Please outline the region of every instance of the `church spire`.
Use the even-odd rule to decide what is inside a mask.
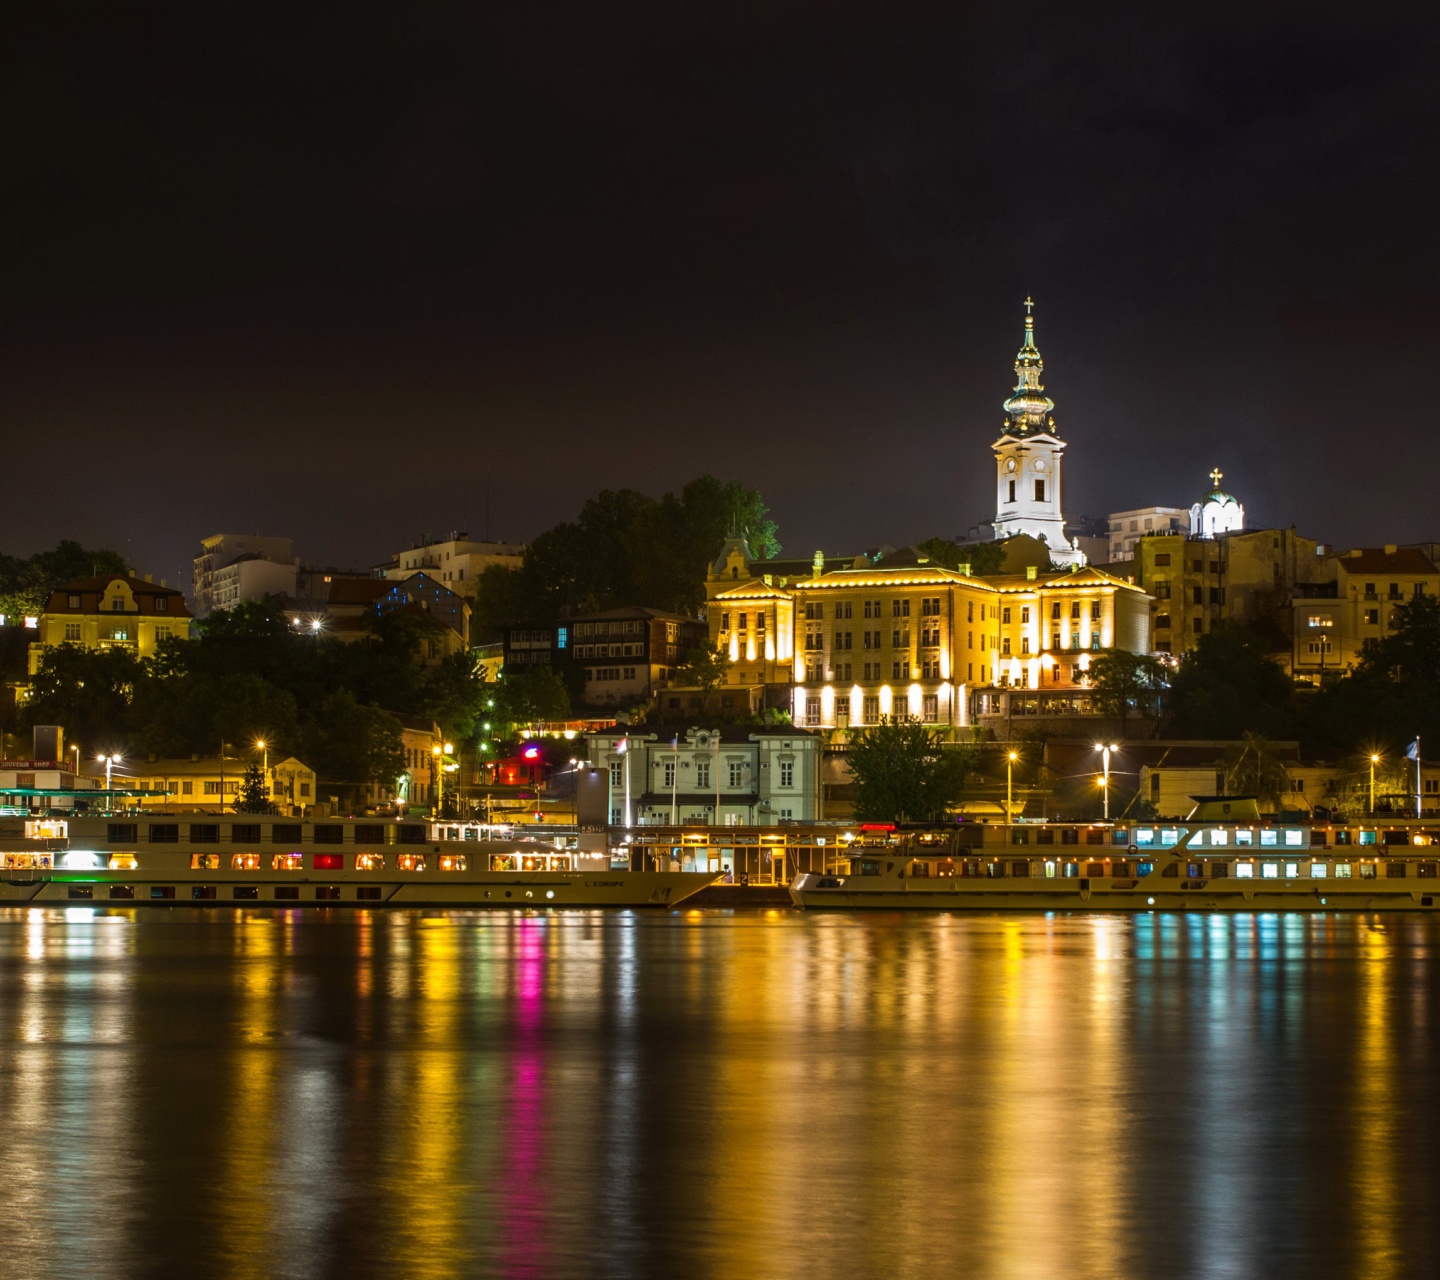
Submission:
[[[1014,367],[1017,377],[1014,393],[1004,404],[1007,420],[1002,434],[1021,438],[1043,432],[1057,434],[1051,414],[1055,403],[1043,394],[1044,388],[1040,380],[1044,363],[1035,344],[1034,332],[1033,299],[1027,296],[1025,303],[1025,325],[1023,345],[1017,355]]]

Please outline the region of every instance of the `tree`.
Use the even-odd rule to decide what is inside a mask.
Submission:
[[[234,812],[246,814],[268,814],[273,812],[273,807],[267,795],[265,781],[260,765],[252,762],[246,770],[242,780],[238,797],[234,805]]]
[[[856,782],[855,817],[862,821],[896,821],[943,822],[947,809],[961,798],[966,774],[975,766],[976,754],[972,748],[944,746],[937,733],[913,718],[891,718],[873,727],[852,733],[846,758]]]
[[[127,572],[126,562],[118,553],[106,550],[87,550],[74,540],[62,540],[53,551],[40,552],[25,559],[0,554],[0,613],[10,617],[34,616],[40,613],[52,592],[61,585],[106,574]]]
[[[1155,711],[1165,680],[1165,667],[1155,658],[1121,649],[1113,649],[1103,653],[1092,661],[1088,674],[1089,684],[1095,691],[1103,713],[1119,719],[1123,736],[1131,708],[1142,714]]]
[[[945,568],[956,570],[963,564],[969,564],[971,573],[980,576],[999,574],[1002,570],[1005,556],[1005,542],[995,541],[960,544],[936,536],[918,544],[917,549]]]
[[[1294,683],[1276,662],[1264,637],[1243,626],[1222,623],[1200,637],[1195,648],[1184,657],[1170,680],[1170,718],[1167,731],[1172,737],[1206,739],[1234,739],[1251,729],[1276,739],[1294,736]]]
[[[1274,743],[1260,733],[1246,731],[1241,742],[1221,754],[1219,762],[1225,773],[1226,793],[1255,796],[1260,802],[1268,802],[1272,810],[1278,810],[1289,791],[1289,774]]]
[[[695,687],[707,694],[723,683],[731,664],[729,657],[722,646],[709,647],[696,647],[688,651],[685,662],[676,669],[673,683],[680,687]]]
[[[510,736],[516,729],[539,722],[566,720],[570,712],[569,695],[561,678],[547,667],[536,666],[516,672],[507,672],[493,687],[492,723],[500,728],[502,736]]]
[[[70,741],[82,744],[87,752],[126,750],[130,744],[132,724],[132,703],[137,685],[145,679],[145,668],[128,650],[119,648],[97,651],[66,644],[45,651],[30,685],[30,695],[21,710],[20,723],[25,730],[37,724],[62,724]]]
[[[304,738],[305,757],[321,780],[332,783],[356,785],[393,780],[401,774],[405,764],[399,724],[390,712],[360,704],[350,692],[341,689],[326,697],[305,727]]]

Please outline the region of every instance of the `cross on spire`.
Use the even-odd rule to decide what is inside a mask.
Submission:
[[[1028,294],[1024,304],[1028,317],[1032,314],[1034,304],[1033,300]]]
[[[1213,483],[1217,489],[1223,477],[1223,473],[1217,467],[1209,473]]]

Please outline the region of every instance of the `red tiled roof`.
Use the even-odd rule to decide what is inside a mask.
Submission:
[[[163,615],[171,617],[191,617],[182,592],[129,575],[115,573],[62,585],[52,592],[43,611],[50,614],[79,614],[99,612],[99,602],[111,584],[117,581],[125,582],[135,597],[138,613],[145,615]],[[164,610],[156,609],[155,602],[161,598],[167,602]],[[69,601],[70,596],[79,596],[79,606],[72,606]]]
[[[1359,548],[1337,557],[1337,563],[1349,574],[1373,573],[1378,575],[1388,573],[1415,575],[1433,575],[1438,572],[1434,564],[1419,550],[1411,548],[1397,548],[1393,553],[1381,548]]]

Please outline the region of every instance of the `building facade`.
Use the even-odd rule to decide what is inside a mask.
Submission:
[[[525,546],[501,541],[474,541],[463,531],[454,531],[443,541],[422,540],[410,549],[397,553],[392,563],[384,567],[384,576],[400,582],[416,573],[426,573],[447,588],[471,600],[475,598],[478,580],[486,568],[495,565],[518,569],[523,565]]]
[[[1379,548],[1356,548],[1323,561],[1324,579],[1299,595],[1293,602],[1292,674],[1312,685],[1322,683],[1329,675],[1339,675],[1357,663],[1366,642],[1381,640],[1394,633],[1398,606],[1420,595],[1440,595],[1440,569],[1419,550],[1390,544]]]
[[[293,595],[296,589],[296,567],[291,538],[241,534],[217,534],[203,539],[201,554],[194,559],[192,596],[195,617],[203,617],[213,609],[230,607],[245,600],[256,600],[275,595]]]
[[[89,650],[125,649],[141,659],[154,656],[160,644],[168,639],[187,639],[192,618],[182,592],[133,576],[111,574],[62,586],[53,592],[37,622],[38,639],[29,646],[29,674],[34,676],[46,651],[70,643]]]
[[[718,826],[772,826],[782,823],[815,821],[823,816],[820,810],[820,770],[823,745],[819,735],[791,727],[772,730],[726,729],[655,730],[626,734],[614,730],[585,734],[586,764],[598,772],[606,795],[606,816],[611,825],[664,825],[696,823]]]
[[[232,809],[239,797],[246,773],[252,764],[263,764],[266,789],[276,811],[287,816],[298,816],[316,802],[316,771],[294,757],[275,758],[264,762],[261,757],[240,757],[139,761],[124,764],[125,770],[135,776],[123,784],[158,793],[137,800],[146,809],[169,808],[220,813]]]
[[[1155,506],[1109,514],[1108,521],[1108,557],[1111,563],[1133,559],[1136,545],[1142,537],[1184,532],[1188,526],[1189,512],[1184,509]]]
[[[794,724],[807,728],[837,729],[874,724],[887,717],[908,716],[939,726],[963,727],[994,709],[1002,692],[1029,689],[1069,697],[1078,711],[1088,694],[1090,664],[1096,656],[1116,647],[1140,653],[1151,651],[1149,597],[1139,587],[1089,566],[983,578],[943,567],[910,548],[871,564],[863,559],[829,570],[821,556],[811,574],[797,579],[750,571],[766,564],[748,561],[741,539],[732,538],[714,566],[707,585],[710,638],[730,660],[725,684],[787,686]]]
[[[1084,556],[1066,536],[1062,507],[1062,466],[1065,443],[1059,436],[1053,418],[1054,402],[1043,394],[1043,361],[1034,342],[1033,305],[1027,298],[1024,339],[1014,366],[1018,379],[1012,396],[1003,403],[1007,419],[993,448],[996,465],[997,499],[994,533],[997,540],[1025,532],[1047,543],[1053,563],[1064,566],[1084,564]]]
[[[619,608],[595,613],[576,614],[552,624],[530,624],[507,628],[504,644],[505,666],[519,668],[534,665],[552,665],[566,658],[584,670],[584,701],[596,705],[617,704],[648,700],[669,686],[690,651],[707,643],[707,624],[682,615],[643,608]]]

